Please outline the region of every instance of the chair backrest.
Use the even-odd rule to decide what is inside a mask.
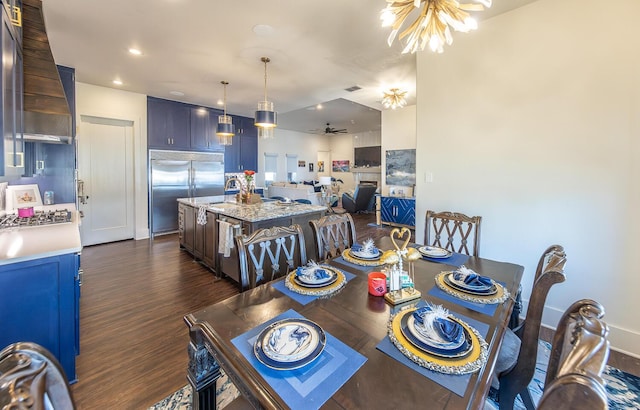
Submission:
[[[294,201],[299,203],[306,204],[311,204],[311,201],[307,199],[295,199]]]
[[[564,268],[566,261],[566,256],[561,246],[555,245],[545,250],[538,265],[541,269],[540,273],[536,273],[525,319],[523,323],[518,330],[513,332],[522,340],[516,363],[513,368],[499,375],[500,391],[500,408],[511,408],[516,395],[524,390],[534,377],[542,315],[546,299],[551,287],[555,284],[565,281]]]
[[[476,216],[470,217],[464,214],[455,212],[435,212],[427,209],[426,215],[424,240],[426,245],[437,246],[454,252],[467,254],[468,255],[479,256],[481,216]]]
[[[317,220],[312,220],[309,222],[313,230],[316,243],[316,252],[317,261],[324,261],[329,258],[338,257],[346,249],[351,247],[356,240],[356,233],[353,218],[347,213],[341,214],[332,214],[323,217]]]
[[[56,358],[46,349],[38,344],[26,342],[20,342],[9,345],[0,351],[0,408],[26,408],[43,409],[48,408],[72,410],[76,408],[64,371]]]
[[[554,336],[551,353],[549,360],[544,391],[537,409],[574,409],[599,410],[608,408],[608,401],[602,376],[608,358],[610,345],[607,339],[609,328],[601,319],[604,315],[604,308],[597,302],[588,299],[584,299],[574,303],[563,315]]]
[[[237,235],[235,239],[238,251],[240,270],[241,292],[285,275],[292,270],[307,263],[306,250],[303,231],[298,223],[287,227],[276,226],[276,227],[260,229],[249,235]]]
[[[371,200],[377,190],[377,186],[370,184],[359,184],[354,192],[353,196],[355,203],[355,211],[360,211],[367,210]]]

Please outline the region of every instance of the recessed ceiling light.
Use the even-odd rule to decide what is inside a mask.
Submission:
[[[259,24],[254,26],[252,30],[256,35],[261,36],[266,36],[270,35],[274,32],[274,28],[268,25],[264,24]]]
[[[323,109],[323,105],[321,104],[317,104],[316,108],[319,110]]]
[[[113,84],[117,85],[121,85],[123,84],[121,80],[113,80]]]
[[[222,100],[218,100],[217,103],[217,105],[221,106],[224,105],[224,101]]]
[[[137,55],[142,55],[142,53],[139,49],[133,48],[129,48],[129,50],[128,50],[130,54]]]
[[[185,94],[183,92],[177,91],[170,91],[170,94],[176,96],[184,96]]]

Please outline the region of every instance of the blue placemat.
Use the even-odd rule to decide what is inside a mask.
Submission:
[[[343,265],[354,269],[358,271],[366,271],[364,272],[373,271],[378,271],[384,267],[384,265],[372,266],[365,266],[346,261],[342,256],[341,256],[334,258],[332,261],[339,263]]]
[[[385,337],[376,347],[376,348],[405,365],[442,386],[452,391],[459,396],[463,397],[472,374],[458,375],[450,375],[429,370],[418,365],[403,355],[391,341],[387,335]],[[472,319],[458,313],[454,313],[455,316],[461,319],[477,330],[485,338],[489,328],[488,324]],[[415,306],[420,307],[425,305],[425,301],[421,301]]]
[[[467,301],[456,297],[447,293],[442,290],[436,285],[435,285],[426,293],[439,298],[448,301],[475,311],[489,316],[493,316],[497,308],[498,304],[485,304]],[[500,282],[504,287],[504,283]]]
[[[349,347],[327,332],[325,348],[318,358],[308,365],[296,370],[275,370],[265,366],[257,360],[253,352],[253,345],[259,333],[267,326],[275,321],[287,318],[304,318],[294,310],[288,310],[280,315],[233,339],[232,343],[288,405],[291,409],[318,409],[368,360],[364,356]]]
[[[309,295],[303,295],[299,293],[292,291],[286,287],[285,282],[286,278],[280,281],[272,282],[271,286],[275,289],[286,295],[292,299],[303,305],[305,305],[311,302],[321,296]],[[351,273],[340,270],[345,276],[346,282],[347,282],[355,277],[355,275]],[[322,297],[331,297],[329,295]],[[339,292],[340,290],[336,291]]]
[[[470,256],[465,254],[453,253],[450,257],[446,258],[432,258],[424,256],[421,259],[432,262],[445,264],[454,266],[459,267],[466,263]]]

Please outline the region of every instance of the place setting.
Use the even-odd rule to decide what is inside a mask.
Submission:
[[[487,324],[459,315],[455,316],[442,306],[421,301],[413,306],[404,307],[390,317],[387,328],[387,336],[378,344],[377,348],[402,363],[459,395],[463,396],[471,374],[484,367],[488,357],[488,345],[484,338],[489,328]]]
[[[497,305],[503,303],[510,298],[510,294],[503,284],[496,281],[487,276],[486,277],[463,265],[454,271],[444,271],[436,275],[435,280],[436,286],[431,289],[428,294],[459,304],[481,313],[493,315],[497,307]]]
[[[304,317],[297,312],[291,309],[231,340],[233,344],[287,404],[291,408],[319,408],[366,362],[366,358],[327,332],[317,323]]]
[[[282,281],[273,282],[271,286],[304,305],[314,300],[319,297],[330,297],[341,290],[349,280],[355,277],[355,275],[326,264],[318,264],[314,261],[310,261],[304,266],[298,267],[293,271],[289,272]]]
[[[342,257],[344,261],[350,263],[361,266],[375,267],[383,265],[384,263],[381,259],[383,253],[375,245],[373,239],[369,238],[361,244],[355,243],[349,248],[345,249],[342,253]]]
[[[422,255],[423,259],[429,261],[438,263],[442,263],[454,266],[460,266],[467,262],[469,255],[457,253],[441,247],[426,245],[417,247],[418,252]]]

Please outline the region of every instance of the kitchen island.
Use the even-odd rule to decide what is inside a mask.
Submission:
[[[0,228],[0,313],[0,349],[16,342],[34,342],[46,348],[56,357],[62,366],[68,379],[72,383],[76,381],[75,361],[79,348],[80,252],[82,248],[79,230],[79,219],[74,204],[59,204],[35,208],[35,220],[39,218],[39,212],[63,210],[69,210],[71,218],[58,223],[45,224],[37,226],[9,226]],[[3,221],[7,215],[1,215]]]
[[[223,196],[179,198],[179,235],[181,248],[189,252],[197,259],[220,276],[225,275],[239,283],[242,292],[249,285],[241,283],[239,269],[238,253],[235,246],[229,250],[229,256],[225,257],[219,252],[220,234],[219,227],[221,222],[226,222],[230,224],[234,236],[241,234],[249,235],[259,229],[277,226],[288,226],[299,223],[304,233],[306,245],[307,259],[316,259],[315,243],[309,221],[320,218],[326,214],[327,208],[323,206],[294,203],[290,205],[281,205],[276,201],[267,201],[257,204],[239,204]]]

